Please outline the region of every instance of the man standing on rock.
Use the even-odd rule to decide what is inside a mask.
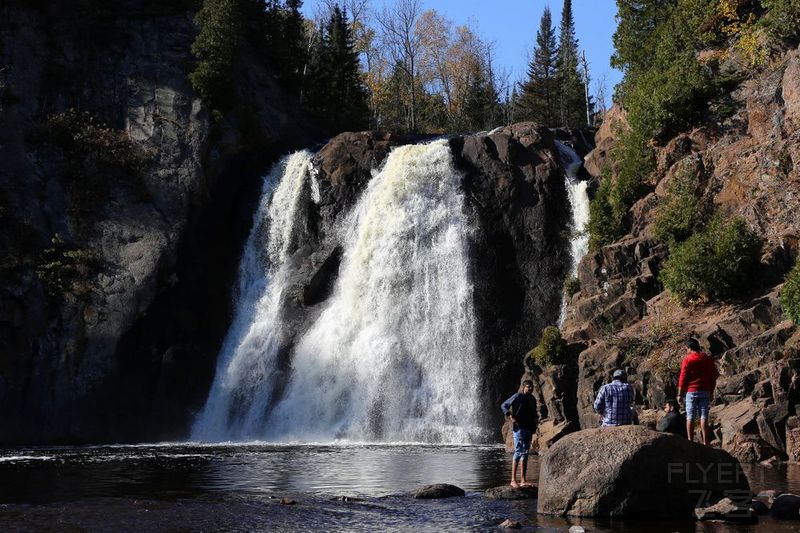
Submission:
[[[706,445],[710,444],[710,431],[709,416],[710,406],[719,373],[712,357],[701,351],[700,343],[695,338],[689,337],[686,342],[687,354],[682,362],[678,384],[678,401],[681,401],[682,392],[686,392],[686,425],[688,440],[694,440],[694,420],[699,417],[702,441]]]
[[[599,391],[593,406],[595,411],[602,416],[602,426],[614,426],[629,425],[633,424],[634,418],[634,391],[632,386],[627,383],[627,376],[624,370],[618,369],[613,372],[613,378],[612,382],[602,386]]]
[[[511,486],[515,488],[521,486],[531,486],[526,479],[528,456],[536,423],[536,416],[535,403],[532,395],[533,385],[532,380],[523,380],[522,385],[522,391],[515,394],[503,403],[501,408],[505,416],[510,418],[513,431],[514,455],[512,463]],[[521,465],[521,476],[519,485],[516,479],[517,466]]]

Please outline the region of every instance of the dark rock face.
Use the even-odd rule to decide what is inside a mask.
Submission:
[[[194,62],[189,49],[197,31],[191,13],[169,5],[151,12],[152,3],[133,0],[106,6],[126,13],[87,37],[68,3],[7,3],[0,7],[2,109],[0,113],[0,198],[3,227],[15,228],[0,238],[0,252],[18,259],[5,264],[0,281],[0,441],[10,443],[132,441],[182,438],[192,414],[204,401],[219,348],[229,321],[231,287],[263,173],[281,152],[313,143],[312,130],[281,93],[269,72],[241,57],[246,75],[237,85],[238,98],[249,103],[247,136],[238,108],[215,125],[186,78]],[[84,185],[67,148],[50,139],[47,120],[70,109],[87,113],[146,162],[135,180],[99,172],[94,188]],[[67,269],[65,287],[51,294],[40,273],[44,267]],[[92,258],[90,265],[69,266],[70,253]],[[60,250],[50,242],[55,235],[63,244]]]
[[[433,484],[419,487],[413,493],[413,498],[418,499],[439,499],[453,497],[461,497],[465,496],[464,490],[456,486],[448,484]]]
[[[737,460],[723,450],[692,443],[681,437],[655,432],[639,426],[623,426],[586,430],[568,435],[553,445],[542,459],[539,481],[538,513],[564,516],[655,517],[690,517],[698,503],[698,494],[712,500],[743,493],[749,502],[750,492],[748,481]]]
[[[563,280],[569,267],[568,243],[558,233],[570,223],[563,175],[558,165],[552,132],[531,123],[521,123],[487,135],[477,135],[453,139],[451,145],[457,167],[463,172],[470,219],[478,230],[472,239],[471,250],[476,310],[479,318],[478,335],[479,351],[484,357],[484,374],[488,388],[486,396],[488,405],[498,405],[517,388],[512,385],[521,372],[523,355],[535,345],[543,328],[557,321],[560,306]],[[493,424],[500,425],[500,412],[489,409]]]

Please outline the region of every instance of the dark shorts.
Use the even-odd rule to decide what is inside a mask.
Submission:
[[[527,460],[528,456],[528,451],[531,444],[533,432],[529,430],[521,429],[517,429],[513,431],[514,453],[514,460]]]

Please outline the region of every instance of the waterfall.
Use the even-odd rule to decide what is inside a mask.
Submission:
[[[582,164],[582,160],[571,147],[560,141],[555,141],[562,164],[566,170],[566,177],[565,184],[570,204],[572,216],[571,227],[571,266],[569,277],[576,277],[579,262],[587,252],[589,238],[587,230],[587,226],[589,219],[589,199],[587,191],[588,182],[577,179],[577,174]],[[563,296],[559,322],[561,327],[566,319],[567,297]]]
[[[446,141],[395,148],[338,230],[344,237],[342,265],[332,293],[312,325],[293,345],[289,373],[275,371],[277,346],[281,329],[280,297],[285,281],[285,248],[292,238],[300,197],[317,198],[317,185],[306,155],[303,164],[289,160],[270,203],[264,198],[242,264],[242,278],[260,276],[259,282],[240,282],[259,296],[241,299],[237,317],[223,349],[209,399],[194,428],[193,438],[204,440],[253,440],[321,442],[342,439],[350,441],[460,443],[472,442],[483,436],[478,422],[480,381],[472,284],[469,276],[468,233],[460,175],[454,168]],[[260,248],[269,251],[266,271],[263,261],[250,261]],[[269,232],[258,226],[260,220],[268,220]]]
[[[284,292],[286,277],[285,261],[300,236],[294,222],[300,217],[311,168],[311,153],[301,150],[281,160],[264,179],[260,201],[239,267],[239,281],[236,297],[236,315],[221,349],[215,377],[205,406],[193,427],[192,438],[200,440],[229,440],[252,434],[272,395],[276,370],[276,353],[281,341],[280,314],[280,302]]]
[[[472,288],[468,275],[467,228],[459,175],[453,168],[447,143],[440,141],[426,145],[404,146],[394,150],[355,208],[351,218],[352,232],[347,240],[340,275],[331,298],[318,320],[299,342],[293,356],[292,375],[282,400],[277,404],[264,429],[268,439],[327,440],[334,438],[376,441],[468,442],[476,437],[479,381]]]

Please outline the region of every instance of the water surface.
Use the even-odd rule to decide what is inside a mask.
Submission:
[[[686,521],[570,521],[536,515],[534,501],[507,502],[486,500],[481,491],[507,482],[510,459],[501,446],[367,445],[353,444],[281,445],[255,443],[214,445],[178,444],[122,446],[23,448],[0,450],[0,531],[279,531],[488,531],[507,518],[522,522],[528,531],[562,531],[577,523],[593,531],[633,532],[758,531],[797,531],[796,524],[765,519],[757,526],[734,526]],[[800,492],[800,470],[795,466],[772,468],[747,466],[746,470],[754,492],[768,488]],[[438,482],[453,483],[467,490],[467,497],[435,501],[416,501],[405,495],[419,485]],[[537,480],[538,463],[535,457],[531,462],[531,480]],[[279,503],[283,497],[295,500],[294,506]]]

